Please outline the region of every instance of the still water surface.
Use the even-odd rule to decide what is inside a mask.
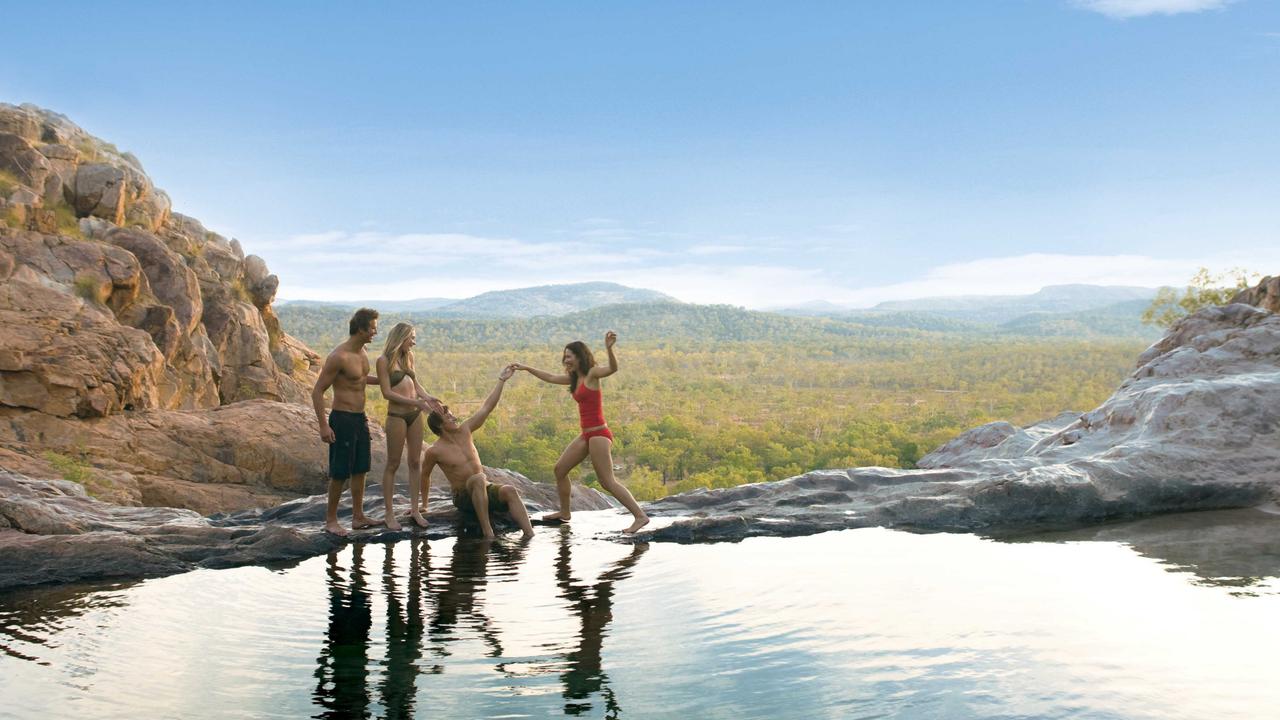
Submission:
[[[154,718],[545,717],[720,718],[1280,718],[1280,519],[1254,510],[1173,517],[1010,543],[963,535],[918,535],[874,529],[716,545],[622,545],[603,537],[619,520],[612,514],[576,513],[574,528],[541,528],[531,542],[440,539],[354,546],[283,569],[246,568],[198,572],[135,583],[32,590],[0,595],[0,717]]]

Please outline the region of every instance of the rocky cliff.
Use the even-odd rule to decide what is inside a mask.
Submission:
[[[196,220],[172,211],[169,197],[152,183],[136,157],[92,136],[62,116],[36,107],[0,104],[0,457],[6,466],[59,474],[82,467],[96,495],[129,504],[167,504],[207,511],[257,505],[297,494],[300,476],[321,466],[323,447],[299,453],[263,449],[264,442],[243,432],[248,427],[274,438],[298,432],[313,434],[314,421],[288,403],[306,403],[320,358],[281,329],[271,305],[279,282],[259,257],[245,254],[239,243],[207,230]],[[284,402],[258,403],[228,413],[221,411],[237,402],[260,399]],[[255,453],[261,461],[240,466],[240,460]],[[239,488],[213,487],[228,482]]]

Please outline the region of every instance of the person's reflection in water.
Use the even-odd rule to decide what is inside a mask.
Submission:
[[[383,571],[383,586],[386,599],[386,619],[387,649],[383,663],[385,671],[379,687],[386,718],[413,718],[416,678],[420,671],[417,662],[421,658],[424,627],[421,604],[425,576],[429,568],[429,549],[425,539],[415,538],[409,541],[410,557],[406,591],[402,594],[396,586],[395,544],[386,544]]]
[[[452,633],[463,617],[469,617],[489,650],[490,657],[500,657],[504,654],[501,642],[493,622],[483,611],[482,593],[489,578],[489,563],[491,558],[497,560],[502,566],[496,576],[515,575],[520,564],[524,560],[526,547],[524,543],[513,545],[491,539],[457,537],[448,570],[428,578],[428,591],[435,597],[436,613],[431,624],[431,637],[439,643],[437,652],[444,656],[450,655],[445,646],[450,641],[458,639]]]
[[[344,583],[338,561],[338,551],[331,552],[328,557],[328,581],[330,605],[328,632],[317,661],[315,703],[324,709],[313,717],[330,719],[370,717],[367,684],[369,635],[372,624],[371,604],[362,567],[362,544],[353,544],[351,548],[350,580]]]
[[[570,602],[570,608],[581,620],[578,648],[566,654],[568,669],[560,676],[564,685],[565,715],[578,715],[591,711],[591,703],[585,701],[598,691],[604,698],[607,718],[619,718],[621,709],[602,669],[602,647],[606,629],[612,618],[612,599],[615,582],[630,576],[633,566],[648,548],[646,543],[633,544],[631,553],[615,563],[590,586],[578,581],[572,576],[571,561],[571,531],[565,526],[562,530],[559,552],[556,563],[556,575],[561,597]]]

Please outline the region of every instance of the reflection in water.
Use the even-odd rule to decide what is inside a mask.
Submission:
[[[344,579],[336,551],[328,555],[329,618],[328,631],[317,660],[315,700],[325,711],[316,716],[323,718],[368,718],[369,697],[367,689],[369,632],[372,626],[372,609],[362,564],[364,545],[353,544],[349,576]]]
[[[1280,519],[1273,513],[1255,509],[1233,509],[1157,516],[1072,530],[1030,535],[1017,540],[1031,542],[1060,541],[1083,541],[1121,543],[1175,571],[1190,572],[1197,576],[1197,584],[1238,589],[1232,594],[1251,595],[1263,592],[1280,577]]]
[[[457,631],[460,627],[477,631],[487,647],[489,657],[499,658],[503,656],[503,648],[494,621],[484,613],[483,592],[489,580],[514,579],[525,556],[527,547],[524,543],[513,546],[481,538],[458,538],[448,568],[428,579],[427,590],[435,602],[436,611],[431,623],[431,638],[437,642],[436,651],[442,658],[450,655],[447,643],[458,638]],[[498,566],[490,579],[490,559],[497,560]]]
[[[515,582],[527,554],[527,544],[511,545],[480,539],[458,539],[447,567],[432,569],[426,540],[410,540],[408,569],[403,577],[396,563],[393,544],[385,546],[380,580],[385,610],[385,650],[374,699],[370,685],[370,648],[380,644],[372,637],[374,600],[372,586],[365,569],[366,546],[351,545],[350,568],[340,566],[341,550],[329,554],[326,574],[329,598],[329,625],[316,662],[314,702],[322,709],[315,718],[360,718],[377,716],[379,703],[387,718],[412,717],[423,656],[428,652],[442,661],[425,667],[426,674],[444,674],[443,660],[451,656],[450,644],[462,639],[469,630],[480,637],[499,674],[515,678],[521,673],[509,669],[499,625],[485,609],[484,592],[490,582]],[[568,528],[563,528],[554,565],[557,592],[580,625],[575,644],[541,666],[560,674],[565,715],[578,715],[592,710],[591,696],[602,695],[607,717],[616,718],[622,713],[603,667],[602,646],[612,615],[613,584],[626,577],[649,545],[634,545],[627,556],[612,564],[591,584],[575,578],[571,563],[572,536]]]
[[[135,582],[120,583],[74,584],[51,587],[26,588],[8,592],[0,597],[0,654],[49,666],[48,661],[22,652],[19,647],[25,645],[42,645],[46,637],[54,636],[65,627],[89,612],[124,607],[127,603],[124,590],[138,584]]]
[[[311,717],[326,718],[628,716],[741,720],[820,716],[1110,718],[1269,717],[1280,696],[1268,673],[1279,663],[1280,517],[1255,510],[1160,517],[1002,544],[963,535],[915,535],[875,529],[710,546],[622,545],[597,539],[590,513],[570,528],[544,529],[528,545],[449,538],[351,546],[277,573],[260,568],[197,572],[124,586],[109,583],[0,593],[0,717]]]
[[[602,648],[607,626],[612,619],[613,583],[629,576],[634,565],[648,548],[648,544],[636,544],[628,556],[618,561],[589,586],[573,578],[571,564],[571,546],[568,529],[564,527],[556,563],[556,581],[561,591],[560,596],[569,602],[570,609],[579,617],[581,624],[578,647],[567,654],[568,668],[561,676],[564,684],[565,715],[577,715],[591,710],[591,704],[583,701],[599,691],[604,695],[608,719],[619,717],[621,710],[602,667]]]
[[[417,662],[421,658],[424,627],[422,619],[422,595],[423,581],[429,570],[429,555],[425,539],[410,540],[410,554],[406,591],[401,593],[395,583],[396,578],[393,545],[386,545],[383,567],[383,586],[386,597],[386,622],[387,644],[384,674],[379,687],[387,718],[412,718],[417,676],[420,670]],[[438,672],[442,669],[437,666],[434,671]]]

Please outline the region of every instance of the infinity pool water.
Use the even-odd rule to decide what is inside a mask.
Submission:
[[[454,538],[357,545],[283,569],[248,568],[197,572],[136,583],[35,589],[0,595],[0,718],[516,718],[570,716],[622,718],[1280,718],[1280,543],[1280,519],[1254,510],[1187,515],[1006,543],[965,535],[919,535],[872,529],[714,545],[625,545],[609,539],[620,517],[609,513],[576,513],[573,527],[541,528],[529,543]]]

